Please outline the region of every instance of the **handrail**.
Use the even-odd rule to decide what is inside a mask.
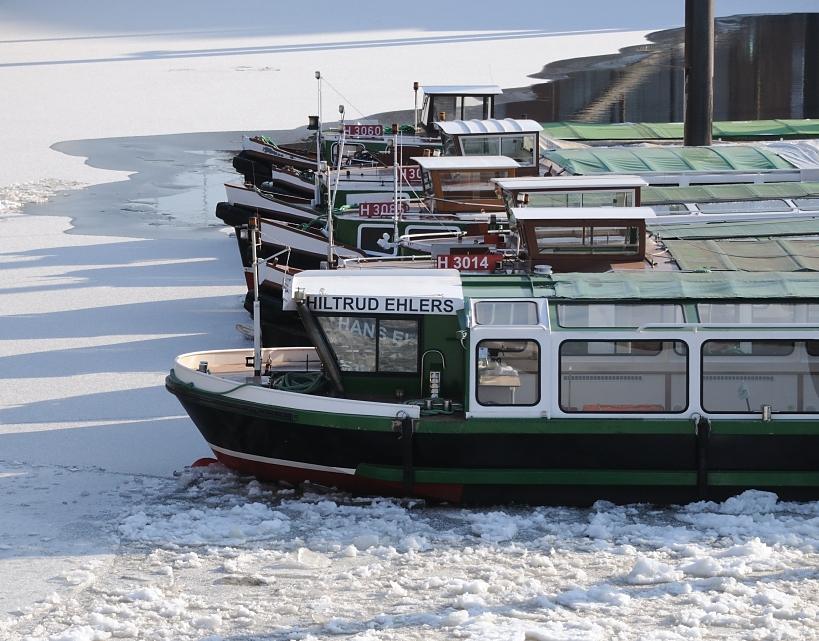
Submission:
[[[819,323],[776,323],[754,324],[728,323],[713,323],[685,322],[683,323],[647,323],[637,327],[637,332],[648,330],[659,330],[679,328],[684,329],[691,329],[695,331],[702,329],[731,329],[744,330],[771,329],[787,330],[790,329],[814,329],[819,330]]]

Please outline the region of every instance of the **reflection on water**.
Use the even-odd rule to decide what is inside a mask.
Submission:
[[[144,214],[146,222],[152,226],[173,225],[187,225],[222,226],[222,222],[215,217],[214,213],[217,203],[225,200],[224,182],[236,180],[237,176],[230,164],[231,155],[221,152],[203,152],[207,157],[202,164],[179,173],[172,174],[170,182],[156,183],[158,195],[131,199],[120,206],[121,211],[131,213]]]
[[[519,117],[525,115],[540,121],[578,120],[590,122],[655,122],[683,120],[684,90],[684,28],[649,33],[649,44],[623,49],[619,54],[560,61],[547,65],[534,77],[550,81],[527,88],[504,91],[506,101],[497,108],[497,117]],[[715,32],[714,120],[742,120],[780,118],[819,118],[819,12],[781,15],[736,16],[716,19]]]

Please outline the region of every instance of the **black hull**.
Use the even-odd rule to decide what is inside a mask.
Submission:
[[[292,167],[298,170],[313,170],[316,166],[315,160],[308,158],[303,159],[279,157],[252,151],[245,150],[234,156],[232,164],[235,170],[244,176],[245,181],[259,187],[265,182],[270,181],[276,168]]]
[[[203,393],[183,385],[171,376],[165,384],[179,399],[219,459],[231,466],[267,480],[314,481],[361,493],[412,495],[427,499],[479,504],[508,503],[587,505],[601,498],[615,502],[682,503],[700,499],[720,500],[749,488],[770,490],[784,499],[819,499],[819,434],[715,434],[705,441],[678,421],[674,430],[656,420],[643,428],[629,431],[629,420],[621,420],[624,430],[603,430],[600,425],[615,422],[611,419],[560,422],[563,428],[553,431],[515,431],[515,424],[507,419],[477,433],[453,425],[453,420],[422,418],[415,434],[401,439],[388,418],[341,416],[309,411],[311,397],[304,396],[304,410],[274,408]]]

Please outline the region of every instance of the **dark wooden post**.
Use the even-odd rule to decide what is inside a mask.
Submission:
[[[819,14],[812,13],[805,16],[804,61],[803,86],[804,97],[802,118],[819,118],[819,37]]]
[[[714,9],[713,0],[685,0],[685,105],[684,142],[685,146],[701,146],[710,145],[712,141],[713,101],[714,46]]]

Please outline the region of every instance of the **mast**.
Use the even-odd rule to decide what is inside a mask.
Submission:
[[[314,178],[314,206],[318,206],[321,198],[320,180],[321,164],[321,133],[322,111],[321,71],[315,71],[315,77],[317,81],[317,101],[318,113],[316,127],[317,125],[316,140],[316,168]]]
[[[393,204],[394,210],[393,219],[394,223],[393,240],[394,244],[398,242],[399,234],[399,204],[398,200],[399,186],[399,177],[401,174],[401,167],[399,167],[398,140],[398,125],[393,123],[393,147],[394,151],[393,178],[394,187],[393,192]]]
[[[258,381],[261,375],[261,364],[262,360],[261,351],[261,326],[259,292],[259,263],[257,255],[257,246],[259,242],[259,219],[256,217],[251,217],[248,221],[248,226],[249,238],[251,246],[251,257],[253,268],[253,317],[254,329],[253,333],[254,347],[254,378]]]
[[[335,266],[334,256],[334,222],[333,218],[334,204],[337,192],[341,166],[346,142],[346,134],[344,126],[344,116],[345,112],[344,105],[339,105],[339,113],[341,117],[340,121],[342,133],[337,154],[337,164],[334,184],[334,188],[330,192],[330,177],[328,177],[328,184],[329,200],[327,212],[328,230],[328,266],[331,270]]]
[[[418,133],[419,120],[418,107],[418,98],[419,82],[416,80],[413,84],[414,96],[414,132]]]

